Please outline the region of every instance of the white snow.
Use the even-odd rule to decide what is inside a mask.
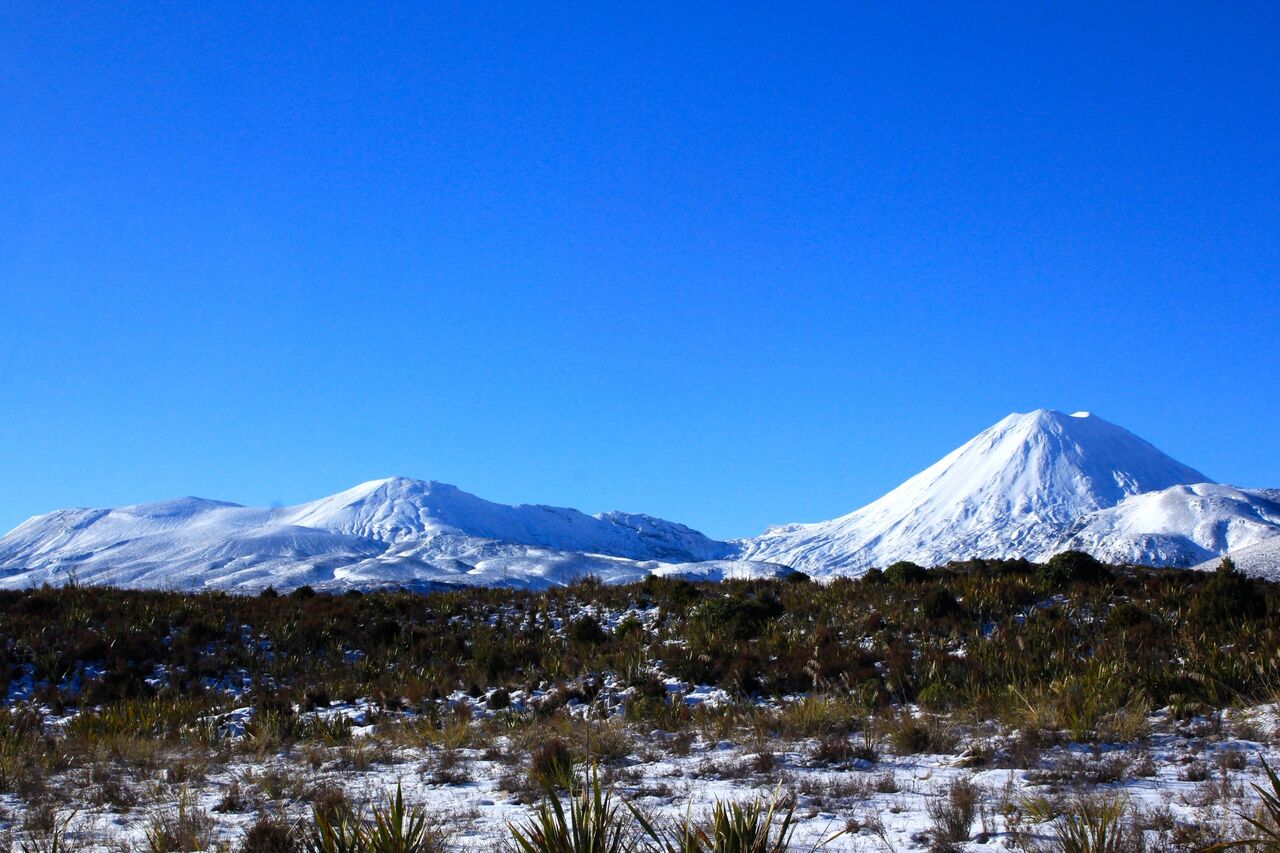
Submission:
[[[687,526],[642,514],[611,512],[589,515],[570,508],[493,503],[444,483],[397,477],[367,482],[329,497],[291,507],[264,509],[192,497],[113,509],[66,509],[35,517],[0,539],[0,588],[68,581],[146,587],[253,589],[307,584],[327,589],[395,584],[424,589],[445,585],[494,585],[536,588],[565,584],[590,573],[608,582],[628,582],[655,573],[710,580],[773,576],[789,567],[820,578],[861,572],[907,559],[927,566],[972,557],[1044,559],[1067,548],[1084,549],[1105,560],[1185,567],[1280,536],[1280,492],[1219,485],[1118,426],[1082,410],[1070,415],[1043,409],[1010,415],[876,501],[833,521],[772,527],[758,537],[731,542],[714,541]]]
[[[809,850],[828,838],[831,853],[925,849],[933,824],[928,808],[957,780],[974,784],[980,804],[965,841],[954,846],[968,853],[1049,848],[1055,824],[1023,807],[1037,800],[1061,808],[1075,796],[1113,797],[1145,828],[1144,840],[1158,849],[1172,849],[1171,838],[1181,831],[1205,825],[1212,840],[1229,830],[1248,830],[1237,815],[1251,813],[1259,805],[1252,783],[1266,785],[1261,761],[1276,765],[1275,706],[1267,705],[1179,724],[1165,708],[1147,718],[1152,734],[1130,743],[1067,743],[1046,747],[1031,767],[1006,761],[1000,766],[967,767],[966,752],[900,755],[884,750],[874,763],[862,759],[826,766],[812,759],[815,741],[770,738],[747,744],[703,735],[674,750],[675,737],[663,731],[631,732],[637,749],[618,765],[600,770],[602,779],[616,772],[616,795],[660,820],[700,819],[715,802],[795,800],[796,847]],[[307,821],[312,810],[307,795],[336,788],[357,804],[382,804],[399,788],[408,804],[425,806],[430,819],[447,830],[452,845],[464,850],[494,850],[509,845],[511,824],[524,825],[534,814],[510,789],[508,780],[528,773],[516,739],[503,736],[450,751],[460,775],[453,783],[432,779],[446,751],[438,745],[408,745],[394,737],[395,726],[406,716],[379,711],[367,700],[332,705],[305,715],[325,719],[346,718],[352,727],[353,744],[341,747],[320,746],[259,756],[232,751],[187,785],[124,778],[126,788],[147,793],[148,804],[121,810],[91,801],[96,789],[83,775],[55,774],[52,783],[65,789],[69,803],[60,808],[76,848],[97,851],[144,846],[156,816],[185,802],[209,816],[211,848],[236,848],[259,813],[251,804],[225,810],[218,806],[234,785],[245,801],[267,797],[263,779],[286,779],[293,783],[269,803],[291,821]],[[966,744],[1000,754],[1017,734],[988,723],[966,727]],[[20,834],[27,804],[13,792],[0,796],[3,828]],[[226,738],[240,737],[253,709],[241,708],[210,720]],[[576,725],[601,724],[619,715],[594,703],[566,708]],[[1054,775],[1086,777],[1105,768],[1120,776],[1116,782],[1053,782]],[[457,692],[450,704],[469,707],[472,719],[487,715],[482,701]],[[349,756],[376,751],[385,730],[388,738],[380,759],[353,767]],[[767,753],[773,768],[759,773],[749,769]],[[1192,781],[1195,766],[1207,777]],[[718,691],[706,690],[708,703]]]
[[[1280,536],[1274,536],[1259,543],[1231,551],[1230,555],[1237,568],[1244,573],[1273,580],[1280,580]],[[1220,557],[1216,556],[1195,567],[1204,570],[1214,570],[1221,563]]]
[[[614,512],[591,516],[569,508],[496,504],[438,482],[393,478],[368,482],[329,497],[292,507],[268,509],[190,498],[111,509],[65,509],[30,519],[0,540],[0,588],[69,581],[132,587],[257,589],[270,585],[285,589],[306,584],[326,589],[395,584],[424,588],[442,585],[495,585],[536,588],[565,584],[590,573],[610,583],[637,580],[658,569],[681,566],[730,556],[732,548],[685,526],[646,515]],[[705,569],[723,575],[771,576],[787,569],[775,565],[727,561]]]
[[[1132,496],[1114,507],[1084,516],[1061,548],[1087,551],[1108,562],[1136,562],[1154,565],[1189,566],[1280,536],[1280,505],[1261,491],[1244,490],[1224,485],[1201,483]]]
[[[1114,506],[1127,497],[1176,485],[1209,482],[1205,475],[1176,461],[1124,429],[1083,411],[1072,415],[1045,409],[1010,415],[873,503],[832,521],[776,527],[743,544],[743,557],[781,562],[817,576],[855,572],[907,559],[927,566],[969,557],[1041,557],[1058,551],[1064,536],[1083,515]]]

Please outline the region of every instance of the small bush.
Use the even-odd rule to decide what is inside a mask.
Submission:
[[[1129,629],[1151,623],[1153,619],[1152,615],[1145,609],[1131,602],[1122,602],[1114,607],[1108,615],[1107,624],[1108,628],[1119,629]]]
[[[600,623],[595,617],[588,615],[571,622],[568,628],[567,634],[570,641],[578,644],[593,645],[601,643],[607,639],[607,635]]]
[[[716,633],[734,641],[750,640],[757,636],[765,624],[781,615],[784,611],[780,602],[773,595],[761,596],[734,594],[711,599],[698,606],[693,617],[703,624],[714,629]]]
[[[934,587],[923,596],[920,603],[920,609],[921,615],[930,620],[939,620],[959,614],[962,609],[953,594],[948,590],[942,587]]]
[[[290,825],[281,817],[268,815],[264,813],[247,831],[240,847],[241,853],[296,853],[300,846]]]
[[[969,839],[971,827],[976,816],[980,797],[979,789],[968,780],[957,780],[949,785],[936,796],[926,803],[926,809],[931,825],[931,838],[936,849],[948,849]]]
[[[1204,626],[1210,627],[1233,624],[1243,619],[1256,619],[1265,614],[1265,601],[1249,578],[1235,568],[1234,562],[1228,557],[1224,557],[1215,573],[1194,596],[1190,613],[1192,619]]]
[[[1179,775],[1183,781],[1194,782],[1201,782],[1206,781],[1209,777],[1209,768],[1204,762],[1198,761],[1194,761],[1185,766]]]
[[[904,710],[890,718],[888,725],[888,740],[899,755],[909,755],[923,753],[946,753],[955,747],[955,733],[945,725],[943,720],[927,715],[916,717]]]
[[[582,751],[594,761],[607,765],[625,759],[636,749],[630,733],[625,726],[612,723],[605,724],[589,724],[580,729],[580,737],[575,739],[582,745]]]
[[[928,572],[924,567],[909,561],[900,561],[894,563],[884,570],[883,576],[885,581],[892,584],[908,584],[924,582],[928,577]]]
[[[229,813],[242,812],[249,809],[249,801],[242,789],[238,779],[232,779],[219,802],[212,807],[214,811],[220,813]]]
[[[941,711],[947,709],[951,703],[950,690],[943,684],[935,682],[922,687],[917,696],[917,700],[920,705],[934,711]]]
[[[574,757],[569,747],[561,738],[553,737],[533,749],[530,760],[530,778],[537,786],[569,789],[573,787],[574,769]]]
[[[1098,583],[1111,577],[1110,570],[1091,555],[1080,551],[1066,551],[1055,555],[1037,568],[1037,576],[1049,588],[1060,588],[1074,582],[1091,583]]]
[[[928,727],[924,722],[905,712],[896,716],[889,732],[889,740],[898,754],[903,755],[910,755],[926,752],[930,746],[930,736]]]
[[[431,784],[440,785],[461,785],[472,781],[472,775],[460,750],[451,748],[444,748],[435,753],[428,769],[427,777]]]
[[[147,850],[151,853],[186,853],[190,851],[201,851],[209,848],[213,822],[209,815],[184,796],[176,807],[159,812],[152,816],[151,824],[146,834]]]
[[[858,757],[854,746],[847,736],[832,735],[821,739],[817,742],[811,752],[811,756],[814,763],[824,766],[836,765],[848,763]]]

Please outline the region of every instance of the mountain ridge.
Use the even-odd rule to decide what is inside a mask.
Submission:
[[[797,569],[819,578],[852,574],[905,559],[928,566],[973,557],[1042,559],[1074,547],[1111,561],[1195,566],[1224,552],[1249,549],[1280,537],[1280,490],[1246,489],[1215,483],[1137,436],[1090,413],[1041,409],[1005,417],[875,501],[830,521],[771,526],[758,537],[717,541],[684,524],[640,513],[612,511],[591,515],[566,507],[497,504],[440,481],[393,477],[367,481],[329,496],[288,507],[258,508],[192,496],[110,509],[65,509],[33,517],[0,539],[0,588],[62,582],[73,576],[82,583],[241,589],[309,585],[332,589],[393,584],[425,589],[475,584],[543,588],[592,574],[615,583],[657,574],[708,579],[778,576]]]
[[[698,564],[732,558],[734,548],[681,524],[642,514],[615,512],[591,516],[569,507],[495,504],[443,482],[392,477],[366,482],[330,496],[290,507],[254,508],[228,502],[189,497],[108,509],[61,509],[31,518],[0,539],[0,587],[62,582],[72,576],[84,583],[183,587],[342,586],[347,578],[365,585],[396,581],[433,585],[554,585],[591,572],[613,580],[637,579],[662,567]],[[730,575],[777,575],[783,567],[749,563],[721,571]]]

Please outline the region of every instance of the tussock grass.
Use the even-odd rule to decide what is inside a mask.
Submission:
[[[958,780],[948,785],[926,804],[926,811],[930,821],[930,834],[935,849],[949,849],[969,839],[972,826],[978,812],[982,793],[974,784],[966,780]]]
[[[1125,824],[1126,802],[1121,797],[1078,798],[1067,812],[1057,818],[1054,829],[1054,837],[1061,853],[1126,853],[1142,849],[1141,839],[1135,836],[1133,829]]]
[[[531,802],[547,783],[571,791],[583,764],[599,764],[608,779],[628,780],[628,764],[681,754],[721,778],[775,778],[805,764],[867,770],[864,790],[897,787],[891,768],[865,765],[917,753],[941,753],[966,766],[1017,767],[1054,786],[1100,785],[1155,770],[1138,749],[1150,731],[1152,709],[1169,707],[1182,735],[1195,738],[1221,735],[1223,710],[1273,700],[1280,694],[1280,586],[1241,577],[1228,567],[1216,574],[1108,566],[1068,557],[1041,568],[1022,561],[969,561],[922,572],[902,565],[890,572],[827,584],[745,581],[711,585],[653,578],[621,588],[588,583],[540,592],[476,589],[420,595],[387,590],[364,595],[243,596],[73,588],[0,592],[0,679],[22,687],[41,706],[0,709],[0,791],[32,804],[72,778],[102,807],[140,810],[171,800],[173,787],[204,785],[232,761],[285,762],[327,772],[365,771],[413,758],[402,770],[443,786],[465,784],[477,761],[494,761],[517,794]],[[1219,811],[1239,805],[1236,758],[1208,755],[1182,772],[1203,779],[1188,796]],[[224,798],[227,812],[242,813],[307,797],[303,783],[258,773]],[[358,700],[377,736],[358,738],[339,704]],[[244,738],[228,739],[227,712],[246,708]],[[1226,727],[1264,739],[1271,734],[1232,714]],[[725,739],[747,747],[746,757],[713,750]],[[719,687],[714,700],[696,704],[688,691]],[[1135,756],[1117,758],[1109,743],[1133,744]],[[161,847],[185,845],[176,827]],[[951,834],[938,814],[937,837]],[[1064,759],[1067,744],[1082,758]]]

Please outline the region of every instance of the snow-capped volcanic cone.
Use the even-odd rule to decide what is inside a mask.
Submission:
[[[1205,475],[1176,461],[1134,434],[1087,412],[1071,414],[1042,409],[1025,414],[1011,414],[881,498],[845,516],[825,522],[779,526],[741,544],[743,557],[779,562],[814,575],[857,573],[905,559],[928,566],[971,557],[1014,557],[1039,558],[1060,550],[1064,536],[1082,516],[1116,505],[1129,496],[1185,484],[1211,482]]]

